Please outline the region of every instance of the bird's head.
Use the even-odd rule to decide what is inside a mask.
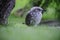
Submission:
[[[31,9],[31,10],[39,12],[43,12],[41,13],[44,14],[42,13],[46,11],[46,10],[40,7],[34,7],[32,8]]]

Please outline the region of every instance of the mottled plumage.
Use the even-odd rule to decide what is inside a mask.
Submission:
[[[31,11],[28,11],[25,21],[26,25],[31,26],[32,25],[34,25],[32,26],[37,25],[41,22],[43,9],[40,7],[34,7],[29,10]]]

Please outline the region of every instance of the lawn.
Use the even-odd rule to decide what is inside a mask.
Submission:
[[[16,17],[12,15],[9,17],[9,24],[6,26],[4,26],[0,25],[0,40],[60,40],[60,28],[58,27],[53,27],[52,25],[52,27],[45,25],[41,25],[36,27],[32,26],[30,27],[24,24],[21,24],[25,21],[21,18]]]
[[[21,17],[23,18],[19,17],[15,17],[15,16],[11,14],[9,17],[8,21],[9,21],[8,25],[3,26],[5,25],[0,25],[0,40],[60,40],[60,28],[58,27],[51,26],[43,25],[39,25],[36,27],[32,26],[28,26],[22,23],[24,23],[24,19],[26,18]],[[20,8],[25,6],[25,2],[28,3],[28,1],[27,0],[23,1],[25,0],[16,0],[16,5],[12,12],[12,13],[16,10]],[[47,17],[46,16],[46,14],[44,14],[45,17],[42,17],[48,19],[49,17],[49,19],[53,19],[54,17],[53,14],[51,18],[51,15]],[[23,4],[22,5],[22,3],[23,3]],[[49,9],[49,11],[50,11],[50,10]],[[48,13],[48,15],[49,15],[49,14]],[[53,17],[53,18],[52,18],[52,17]]]

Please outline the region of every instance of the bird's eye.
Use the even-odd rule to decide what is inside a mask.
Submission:
[[[42,11],[40,9],[37,10]]]
[[[42,9],[37,9],[38,11],[42,11]]]

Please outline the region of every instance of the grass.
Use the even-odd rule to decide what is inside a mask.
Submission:
[[[29,1],[27,0],[16,0],[15,7],[12,12],[12,13],[19,9],[24,7]]]
[[[21,24],[25,21],[24,20],[23,18],[19,18],[12,15],[9,17],[9,24],[6,26],[4,26],[0,25],[0,40],[60,40],[59,36],[60,38],[60,28],[56,27],[51,27],[44,25],[42,25],[35,27],[32,26],[30,27],[24,24]]]

